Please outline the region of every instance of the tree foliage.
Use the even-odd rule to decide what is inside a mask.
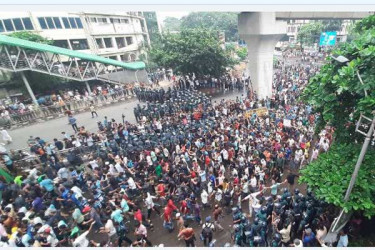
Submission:
[[[345,193],[350,182],[351,176],[359,154],[361,149],[361,145],[355,144],[337,144],[332,146],[329,152],[320,155],[317,160],[309,164],[307,168],[300,171],[302,175],[299,179],[299,183],[307,183],[309,187],[314,190],[316,197],[344,209],[346,212],[351,211],[363,211],[365,215],[369,217],[375,215],[375,185],[373,185],[375,178],[375,170],[374,166],[375,160],[375,150],[372,149],[368,151],[360,169],[356,183],[353,189],[348,202],[344,201]]]
[[[168,68],[173,68],[175,72],[184,75],[188,75],[194,73],[198,76],[212,76],[217,77],[221,76],[226,72],[227,68],[233,66],[234,62],[226,51],[222,49],[218,40],[217,33],[211,30],[203,29],[187,29],[175,34],[167,33],[163,35],[159,42],[153,45],[149,52],[149,59],[161,67]]]
[[[181,18],[181,29],[193,29],[200,28],[211,29],[215,31],[224,31],[225,35],[226,41],[237,41],[239,37],[238,32],[238,13],[234,12],[193,12],[188,15]]]
[[[306,88],[302,98],[313,106],[316,112],[320,114],[318,130],[328,123],[336,128],[336,140],[339,142],[352,142],[358,138],[358,133],[354,133],[355,127],[355,122],[359,117],[361,112],[365,115],[372,117],[371,113],[375,108],[375,27],[366,31],[363,30],[360,36],[349,43],[343,43],[333,51],[333,54],[345,56],[350,61],[347,65],[335,61],[332,57],[328,57],[325,64],[317,75],[310,79],[310,83]],[[364,84],[362,85],[357,76],[356,71],[359,72]],[[367,90],[368,95],[366,98],[363,90]]]
[[[302,96],[303,100],[313,106],[315,112],[319,115],[317,131],[321,130],[327,123],[335,128],[335,141],[328,153],[320,155],[318,159],[308,165],[306,169],[301,170],[302,176],[299,181],[307,183],[317,196],[329,202],[346,210],[362,210],[366,216],[371,216],[375,214],[375,193],[374,178],[375,149],[370,147],[361,166],[357,180],[348,202],[344,202],[344,195],[347,188],[358,157],[364,136],[355,132],[355,124],[361,113],[369,117],[374,117],[371,113],[375,108],[375,18],[371,16],[358,23],[355,29],[362,30],[358,37],[350,42],[340,44],[333,52],[334,56],[342,55],[349,59],[349,64],[342,64],[336,61],[332,57],[328,57],[325,64],[317,75],[311,78]],[[356,72],[358,71],[363,80],[363,86],[359,81]],[[364,95],[364,90],[368,91],[368,97]]]
[[[181,19],[174,17],[166,17],[164,21],[163,22],[163,29],[168,32],[173,32],[180,31]]]
[[[41,43],[46,44],[51,44],[54,42],[51,40],[49,40],[43,37],[36,33],[28,31],[22,31],[18,32],[14,32],[8,35],[8,36],[25,40]]]
[[[302,26],[298,32],[297,39],[297,41],[303,45],[308,45],[310,46],[314,44],[319,42],[320,36],[322,32],[331,31],[337,31],[341,29],[342,20],[325,20],[323,21],[319,21],[311,22]]]
[[[237,56],[241,59],[239,60],[243,60],[242,61],[246,59],[248,55],[248,52],[247,47],[239,47],[236,51]]]

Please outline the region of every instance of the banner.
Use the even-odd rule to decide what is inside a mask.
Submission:
[[[246,112],[245,111],[244,117],[247,119],[251,117],[255,112],[257,116],[261,117],[267,115],[268,115],[268,109],[265,107],[260,108],[251,110],[250,110]]]

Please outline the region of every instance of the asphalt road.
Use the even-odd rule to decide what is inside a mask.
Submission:
[[[74,132],[72,128],[68,123],[68,118],[66,117],[56,119],[34,124],[28,126],[7,131],[13,139],[12,143],[5,146],[8,149],[19,149],[26,148],[29,136],[39,137],[50,143],[55,138],[62,139],[61,132],[65,132],[70,135]],[[119,122],[122,121],[122,114],[126,115],[124,120],[134,123],[136,122],[133,111],[139,102],[136,98],[133,98],[128,101],[119,103],[99,109],[97,112],[99,116],[92,119],[90,111],[76,114],[75,116],[78,126],[84,126],[89,131],[97,131],[97,121],[103,121],[105,115],[109,119],[114,119]],[[209,95],[213,96],[213,100],[219,100],[223,98],[227,99],[231,99],[242,94],[237,91],[228,91],[224,93],[222,91],[214,89],[207,89],[203,91]]]

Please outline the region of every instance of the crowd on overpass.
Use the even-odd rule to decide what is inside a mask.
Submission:
[[[40,137],[31,137],[28,142],[31,152],[38,156],[34,167],[21,172],[14,158],[22,158],[22,152],[3,153],[3,162],[16,177],[12,179],[8,176],[0,178],[1,203],[0,232],[0,246],[7,246],[72,246],[76,247],[99,246],[151,246],[157,244],[177,246],[176,237],[184,241],[187,246],[214,246],[216,241],[238,246],[325,246],[324,239],[332,221],[330,206],[318,200],[302,185],[297,184],[298,170],[327,150],[332,140],[332,128],[326,128],[320,133],[320,137],[315,144],[313,138],[316,119],[311,107],[300,102],[298,97],[311,76],[318,71],[318,67],[296,63],[288,65],[278,65],[275,73],[274,94],[263,101],[249,88],[235,99],[213,101],[192,86],[178,85],[164,92],[158,100],[150,99],[147,105],[160,115],[160,103],[171,103],[178,107],[162,116],[147,117],[141,114],[136,124],[106,118],[98,124],[98,131],[87,131],[83,124],[78,124],[78,132],[64,132],[52,142],[47,142]],[[346,246],[349,240],[343,230],[337,246]],[[232,225],[229,236],[222,240],[228,229],[228,225]],[[170,239],[167,232],[175,235]],[[260,108],[266,112],[257,113]]]

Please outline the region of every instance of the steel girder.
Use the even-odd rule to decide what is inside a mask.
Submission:
[[[63,56],[58,54],[19,47],[0,44],[0,69],[13,72],[28,71],[28,70],[42,73],[64,78],[78,81],[99,80],[117,84],[126,83],[116,81],[105,76],[109,73],[121,71],[126,69],[119,68],[112,65],[106,65],[101,63],[85,60],[79,58]]]

